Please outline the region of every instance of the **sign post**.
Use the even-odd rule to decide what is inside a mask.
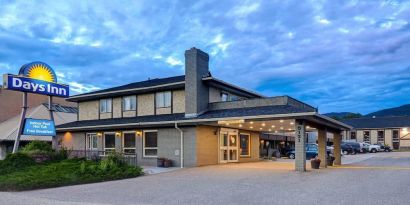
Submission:
[[[3,87],[6,89],[23,92],[23,101],[22,109],[18,131],[13,149],[13,154],[18,151],[21,135],[30,135],[51,136],[53,148],[57,148],[57,143],[53,112],[53,96],[63,97],[64,98],[69,97],[69,86],[67,85],[57,83],[57,77],[53,69],[45,63],[41,62],[33,62],[24,65],[21,67],[18,75],[6,74],[3,75]],[[48,108],[50,120],[38,119],[26,119],[27,103],[27,93],[34,93],[48,96]]]

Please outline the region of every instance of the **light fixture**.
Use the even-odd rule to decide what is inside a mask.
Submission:
[[[101,134],[103,133],[99,132],[98,131],[97,136],[101,137],[103,135]]]
[[[273,130],[269,129],[270,132]]]
[[[270,126],[273,128],[275,128],[275,125]]]
[[[288,130],[291,131],[290,127]]]
[[[262,128],[259,129],[262,130]]]
[[[275,131],[275,133],[278,133],[278,131]]]
[[[306,126],[307,129],[310,129],[310,126]]]
[[[281,127],[279,128],[282,130],[285,128]]]
[[[265,126],[265,123],[260,124],[263,126]]]
[[[290,122],[291,125],[294,125],[294,122]]]
[[[251,129],[253,129],[252,125],[250,128]]]
[[[281,120],[280,119],[280,123],[283,123],[285,121]]]
[[[140,131],[136,131],[137,136],[142,136],[142,132]]]
[[[229,126],[230,124],[231,123],[227,123],[225,124]]]
[[[242,124],[239,124],[239,127],[242,127]]]
[[[255,122],[251,121],[250,124],[253,124]]]

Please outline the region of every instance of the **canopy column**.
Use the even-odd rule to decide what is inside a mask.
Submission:
[[[298,171],[302,172],[306,171],[306,141],[305,122],[302,120],[295,120],[295,170]]]
[[[340,132],[335,132],[333,133],[334,137],[333,141],[334,145],[334,156],[335,158],[334,165],[341,165],[341,134]]]
[[[327,158],[327,148],[326,150],[327,144],[327,130],[325,129],[318,129],[318,158],[321,160],[320,167],[326,168],[327,166],[327,162],[326,164]]]

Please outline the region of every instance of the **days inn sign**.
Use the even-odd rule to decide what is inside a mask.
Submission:
[[[69,86],[67,85],[57,83],[57,77],[53,69],[45,63],[41,62],[33,62],[23,65],[20,69],[18,75],[8,74],[3,74],[3,86],[5,89],[23,92],[23,103],[19,129],[16,138],[13,150],[13,153],[17,152],[19,147],[19,143],[21,135],[56,136],[52,105],[52,98],[53,96],[65,98],[69,97]],[[42,119],[36,119],[26,118],[27,104],[27,93],[34,93],[49,96],[48,105],[50,120]],[[53,136],[53,147],[57,146],[56,138]]]
[[[17,91],[34,93],[39,94],[51,96],[64,97],[69,97],[69,85],[57,84],[57,77],[54,71],[47,64],[40,62],[34,62],[22,66],[19,72],[19,75],[4,74],[3,79],[3,84],[4,88]]]

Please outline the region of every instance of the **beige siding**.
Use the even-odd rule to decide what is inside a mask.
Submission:
[[[123,116],[121,114],[122,110],[122,99],[121,97],[119,98],[114,98],[113,101],[113,107],[112,109],[113,113],[113,118],[119,118]]]
[[[171,114],[171,107],[166,107],[168,108],[156,108],[156,113],[157,115],[166,114]]]
[[[239,157],[239,162],[248,162],[259,161],[259,133],[255,132],[251,132],[250,141],[250,157]],[[250,132],[243,131],[243,133],[248,133]],[[242,133],[242,131],[239,132]]]
[[[123,113],[123,117],[135,117],[136,115],[136,111],[124,111]]]
[[[154,100],[154,94],[146,94],[142,95],[138,95],[137,98],[138,111],[137,112],[138,116],[153,115],[154,115],[154,107],[155,109]]]
[[[84,150],[85,148],[85,133],[83,132],[76,132],[74,133],[70,132],[66,132],[64,133],[59,133],[57,136],[59,142],[61,142],[61,146],[68,149],[77,150]]]
[[[388,146],[392,147],[392,130],[390,129],[386,130],[385,131],[385,144],[390,145]]]
[[[210,103],[215,102],[217,102],[221,101],[221,91],[218,89],[213,87],[209,87],[209,101]]]
[[[81,102],[78,104],[79,112],[79,120],[93,120],[98,119],[99,111],[99,101],[89,101],[87,102]]]
[[[100,113],[100,119],[107,119],[112,118],[112,113],[111,112],[109,113]]]
[[[184,90],[181,90],[177,91],[173,91],[173,109],[173,113],[184,113],[185,111],[185,92]]]
[[[217,131],[217,127],[204,126],[201,126],[197,127],[196,135],[197,139],[197,166],[210,165],[214,164],[218,164],[218,153],[219,149],[218,140],[218,136],[214,133]]]
[[[363,135],[363,133],[364,135],[363,130],[357,130],[356,132],[357,142],[363,142],[364,138]]]
[[[370,130],[370,144],[376,144],[377,142],[377,130]]]

